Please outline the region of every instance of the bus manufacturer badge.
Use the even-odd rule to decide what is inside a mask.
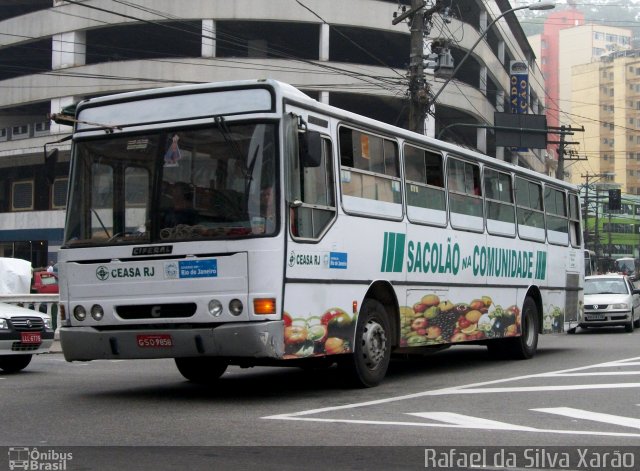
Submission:
[[[166,245],[164,246],[150,246],[134,247],[132,250],[132,256],[157,255],[172,254],[173,245]]]

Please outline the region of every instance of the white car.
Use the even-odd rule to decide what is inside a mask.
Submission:
[[[633,332],[634,327],[640,327],[640,290],[636,289],[627,276],[619,274],[608,274],[585,277],[584,290],[584,311],[579,327],[624,326],[627,332]]]
[[[12,373],[22,370],[30,363],[33,354],[45,353],[49,351],[54,341],[54,333],[50,315],[10,304],[0,302],[0,369],[7,373]]]

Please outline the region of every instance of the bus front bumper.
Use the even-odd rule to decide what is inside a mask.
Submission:
[[[69,361],[86,361],[98,359],[146,359],[208,356],[232,358],[267,358],[280,359],[284,354],[284,325],[282,321],[267,321],[226,324],[213,327],[182,329],[160,329],[98,330],[92,327],[60,327],[60,340],[65,359]]]

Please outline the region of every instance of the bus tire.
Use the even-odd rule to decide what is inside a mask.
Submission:
[[[192,382],[205,385],[215,383],[222,375],[226,371],[228,364],[220,359],[215,357],[188,357],[184,358],[175,358],[176,366],[183,377]]]
[[[16,355],[0,356],[0,368],[6,373],[14,373],[22,370],[28,366],[32,359],[32,355],[29,354],[25,355]]]
[[[521,336],[490,341],[486,344],[491,357],[497,359],[529,359],[533,357],[537,349],[538,339],[538,310],[535,301],[530,297],[526,297],[523,305],[521,321]]]
[[[386,374],[390,360],[391,349],[390,326],[386,311],[380,302],[373,300],[367,300],[363,305],[358,317],[352,354],[345,356],[338,365],[349,384],[355,387],[374,387],[382,381]]]

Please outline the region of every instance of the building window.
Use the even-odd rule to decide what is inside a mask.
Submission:
[[[60,178],[55,180],[51,188],[51,205],[53,209],[64,209],[66,204],[67,187],[68,183],[68,178]]]
[[[19,139],[28,138],[29,136],[29,125],[21,125],[17,126],[13,126],[12,129],[12,139]]]
[[[51,122],[48,120],[40,122],[34,123],[34,134],[35,136],[39,136],[49,134]]]
[[[15,211],[33,210],[34,190],[33,180],[23,181],[14,182],[12,186],[12,210]]]
[[[0,141],[6,141],[8,137],[8,128],[1,128],[0,131]]]

